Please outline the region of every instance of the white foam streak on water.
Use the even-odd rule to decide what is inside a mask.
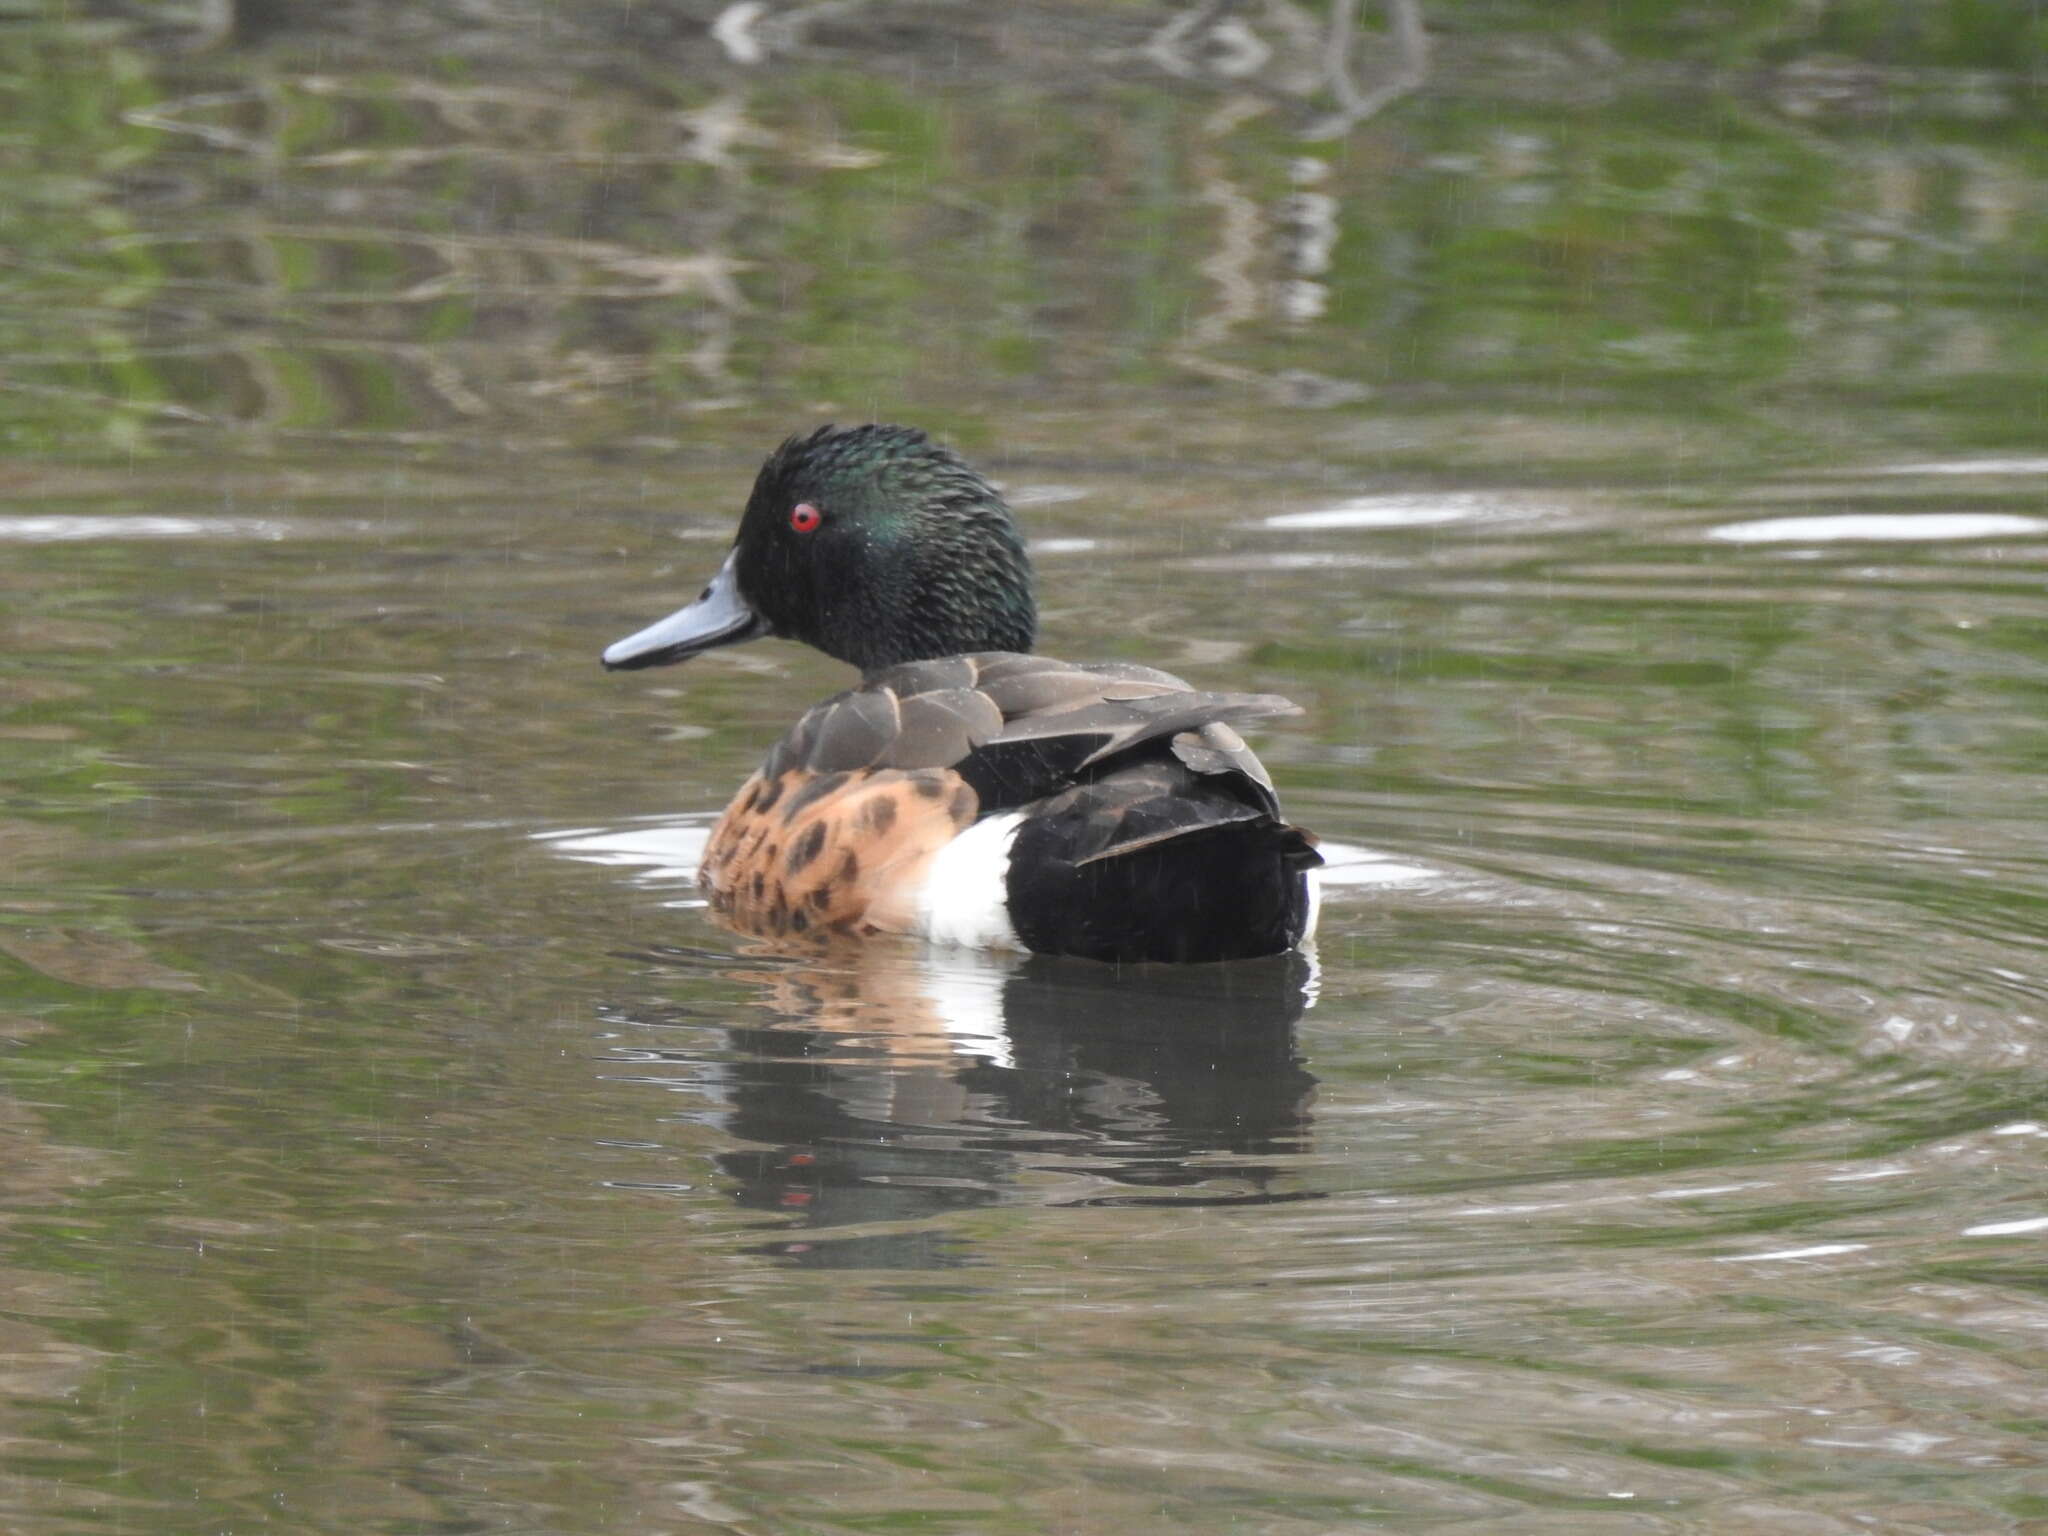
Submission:
[[[1959,540],[2048,532],[2048,520],[2002,513],[1946,513],[1878,514],[1856,513],[1767,519],[1724,525],[1708,530],[1707,538],[1734,543],[1904,542]]]
[[[1946,461],[1930,461],[1884,466],[1858,471],[1863,474],[1897,476],[1956,475],[2048,475],[2048,458],[2034,457],[1962,459]]]
[[[1703,1198],[1715,1195],[1769,1187],[1766,1183],[1753,1182],[1733,1183],[1652,1191],[1648,1198],[1669,1200]]]
[[[1310,551],[1289,550],[1261,553],[1243,552],[1220,556],[1206,556],[1172,561],[1168,564],[1175,569],[1240,573],[1255,570],[1284,571],[1326,569],[1398,569],[1412,565],[1411,561],[1381,555],[1356,552]]]
[[[237,516],[193,517],[158,515],[115,516],[111,515],[41,514],[0,517],[0,541],[35,543],[203,538],[283,540],[297,531],[292,524],[276,520]]]
[[[2048,1230],[2048,1216],[1982,1224],[1964,1229],[1962,1235],[1971,1237],[1982,1236],[2013,1235]]]
[[[1425,866],[1403,862],[1391,856],[1365,847],[1325,840],[1317,848],[1326,861],[1320,873],[1325,888],[1359,888],[1409,884],[1437,877],[1439,872]]]
[[[1763,1262],[1797,1260],[1850,1253],[1867,1249],[1870,1245],[1862,1243],[1843,1243],[1839,1244],[1823,1244],[1800,1248],[1777,1250],[1757,1254],[1727,1255],[1719,1256],[1717,1262],[1729,1263],[1742,1262]]]
[[[1084,487],[1051,483],[1010,488],[1001,487],[1007,501],[1014,507],[1024,507],[1067,503],[1083,499],[1092,494]]]
[[[1470,493],[1425,495],[1378,495],[1354,497],[1328,508],[1273,515],[1259,520],[1256,526],[1269,530],[1300,531],[1418,527],[1541,510],[1509,499]]]
[[[583,829],[537,834],[536,839],[567,856],[584,862],[636,869],[635,881],[648,884],[693,882],[711,829],[707,819],[698,818],[687,821],[660,821],[619,830]]]
[[[1028,548],[1032,556],[1057,555],[1090,552],[1101,548],[1101,542],[1092,538],[1073,537],[1069,538],[1050,538],[1033,541]]]

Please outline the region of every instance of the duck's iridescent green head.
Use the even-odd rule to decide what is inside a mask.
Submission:
[[[831,426],[785,441],[764,463],[742,516],[732,553],[698,599],[677,613],[605,650],[603,661],[612,670],[676,662],[710,648],[771,634],[796,639],[868,671],[897,663],[976,651],[1032,649],[1036,617],[1030,565],[1010,510],[986,479],[918,429],[883,424],[843,429]]]

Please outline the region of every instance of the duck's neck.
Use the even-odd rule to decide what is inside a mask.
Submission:
[[[909,597],[916,622],[902,625],[879,622],[832,637],[841,643],[825,648],[868,673],[898,665],[978,652],[1031,652],[1036,640],[1036,608],[1028,590],[998,606],[962,607],[947,583],[932,583],[913,590]]]

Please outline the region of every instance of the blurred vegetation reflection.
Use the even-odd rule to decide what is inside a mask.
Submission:
[[[658,450],[699,437],[692,413],[917,415],[968,440],[1072,438],[1081,409],[1122,404],[1120,435],[1169,448],[1252,430],[1349,458],[1613,461],[1653,439],[1664,455],[1833,452],[1867,435],[2004,445],[2039,433],[2048,318],[2034,291],[2047,247],[2040,72],[2048,24],[2028,7],[1856,0],[1701,5],[1488,3],[914,6],[308,4],[207,2],[22,13],[0,27],[8,148],[0,163],[8,444],[36,454],[127,450],[197,433],[238,452],[362,438],[493,451],[568,446]]]

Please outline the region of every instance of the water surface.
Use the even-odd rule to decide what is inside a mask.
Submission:
[[[0,536],[0,1524],[24,1531],[1253,1531],[2030,1532],[2043,1522],[2048,864],[2048,506],[2038,434],[2042,172],[2022,83],[1953,29],[1914,62],[1856,53],[1860,33],[1752,38],[1752,74],[1715,73],[1686,35],[1499,11],[1490,35],[1437,6],[1430,84],[1374,121],[1318,138],[1332,102],[1270,10],[1238,19],[1272,54],[1247,84],[1228,32],[1176,70],[1170,11],[1019,12],[1011,31],[875,8],[749,65],[696,14],[493,28],[428,9],[377,58],[350,29],[280,7],[273,29],[213,37],[196,18],[21,29],[10,85],[45,154],[9,167],[8,462]],[[1130,971],[892,947],[811,959],[758,953],[709,922],[688,877],[708,821],[778,731],[845,669],[780,642],[606,678],[595,652],[702,584],[764,448],[793,427],[870,415],[922,421],[993,467],[1035,541],[1049,651],[1142,661],[1302,703],[1257,740],[1294,815],[1325,838],[1335,874],[1315,954],[1222,968]]]

